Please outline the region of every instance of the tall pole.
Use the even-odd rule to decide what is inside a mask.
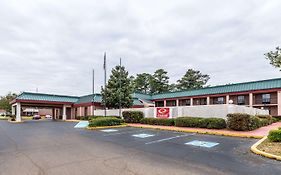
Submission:
[[[92,99],[93,97],[92,102],[92,114],[94,117],[95,113],[94,115],[95,109],[95,103],[94,105],[95,99],[94,101],[95,95],[95,72],[93,68],[93,73],[92,77],[93,75],[92,79],[93,78],[92,82],[93,80],[92,89],[93,93],[92,91],[93,95],[93,96]]]
[[[121,62],[121,58],[120,58],[119,73],[119,117],[121,117],[121,93],[122,89],[121,80],[121,66],[122,66]]]
[[[106,110],[106,105],[107,99],[106,101],[107,95],[107,91],[106,82],[107,84],[106,80],[107,82],[106,78],[107,74],[106,73],[106,68],[107,70],[106,65],[106,51],[104,54],[104,95],[105,93],[104,100],[104,116],[106,117],[107,116],[106,113],[107,113]]]

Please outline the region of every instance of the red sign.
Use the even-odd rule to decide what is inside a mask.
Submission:
[[[168,108],[156,108],[156,117],[159,118],[169,118],[170,116],[170,109]]]

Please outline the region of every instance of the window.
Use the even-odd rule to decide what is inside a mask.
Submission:
[[[262,94],[262,103],[265,104],[270,104],[270,97],[271,99],[270,94]]]
[[[167,100],[166,102],[166,106],[176,106],[176,100],[168,100],[170,101]]]
[[[214,102],[212,103],[217,104],[224,104],[224,97],[216,97],[218,98],[214,98]]]
[[[237,104],[240,105],[245,105],[245,96],[238,96],[237,99]]]
[[[205,98],[200,98],[198,99],[194,99],[194,105],[206,105],[207,103],[207,99]]]
[[[184,100],[180,100],[179,103],[180,106],[190,106],[191,102],[190,103],[190,99],[182,99]]]
[[[164,107],[164,101],[156,101],[155,104],[156,107]]]

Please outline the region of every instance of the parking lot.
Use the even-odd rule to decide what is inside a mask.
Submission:
[[[192,133],[186,133],[127,127],[123,128],[118,128],[94,130],[74,129],[75,123],[44,121],[29,121],[22,124],[11,124],[5,121],[0,121],[0,174],[280,174],[281,170],[280,162],[264,158],[253,154],[249,151],[249,147],[258,140],[252,139],[235,138],[219,136],[203,135]]]

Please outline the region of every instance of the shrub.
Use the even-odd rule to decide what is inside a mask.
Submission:
[[[232,114],[228,114],[227,117],[227,126],[228,128],[233,130],[244,131],[253,130],[254,127],[255,129],[256,123],[257,121],[258,123],[257,117],[252,117],[248,114],[240,113],[234,113]]]
[[[88,120],[90,118],[87,116],[80,116],[80,120]]]
[[[207,118],[203,120],[204,122],[205,124],[206,122],[207,127],[205,128],[212,129],[222,129],[226,128],[226,121],[224,119],[220,118]]]
[[[126,123],[140,123],[140,120],[144,118],[144,116],[143,112],[139,111],[124,111],[123,110],[122,115]]]
[[[91,120],[99,118],[104,118],[104,116],[88,116],[88,120]],[[107,119],[108,117],[111,118],[117,118],[121,119],[121,117],[117,116],[106,116]]]
[[[281,116],[273,116],[272,119],[273,117],[273,122],[277,122],[281,121]]]
[[[106,126],[108,126],[121,125],[124,121],[121,119],[119,119],[115,117],[101,117],[99,118],[98,118],[90,120],[89,125],[89,127]]]
[[[268,138],[270,141],[277,142],[281,142],[281,130],[271,130],[269,133]]]
[[[263,127],[264,126],[269,125],[273,123],[273,117],[270,115],[257,115],[255,116],[262,120]]]
[[[272,124],[273,121],[271,116],[269,115],[262,115],[252,116],[248,114],[240,113],[235,113],[231,114],[228,114],[227,117],[227,126],[229,129],[241,131],[247,131],[254,130],[261,127],[271,124]]]
[[[175,124],[174,119],[168,119],[152,118],[144,118],[142,119],[141,119],[140,123],[144,124],[155,125],[171,126],[174,126]]]
[[[226,128],[226,123],[224,119],[220,118],[208,118],[190,117],[182,117],[175,119],[175,126],[182,127],[191,127],[202,128],[217,129],[221,129]]]
[[[203,120],[203,118],[193,117],[178,117],[180,118],[176,118],[175,121],[175,126],[182,127],[205,127],[200,125],[204,124],[203,123],[199,121]]]

